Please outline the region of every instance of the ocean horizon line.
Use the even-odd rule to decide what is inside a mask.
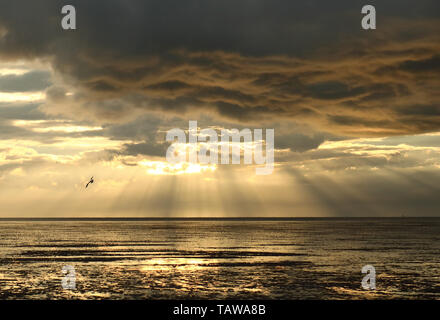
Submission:
[[[342,216],[340,217],[0,217],[0,221],[280,221],[323,220],[345,220],[378,219],[439,219],[440,217],[428,216],[423,216],[419,217],[413,216],[396,216],[378,217],[370,216],[354,217]]]

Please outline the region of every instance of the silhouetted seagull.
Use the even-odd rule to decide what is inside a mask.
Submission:
[[[93,184],[94,182],[93,177],[91,177],[90,181],[87,183],[85,188],[86,188],[90,185],[88,184]]]

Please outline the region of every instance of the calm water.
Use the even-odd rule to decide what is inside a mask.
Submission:
[[[0,221],[0,299],[151,299],[182,298],[223,299],[227,298],[250,299],[389,299],[393,298],[414,299],[440,299],[440,219],[407,219],[348,219],[269,221],[29,221]],[[375,265],[377,275],[377,291],[365,292],[361,287],[361,267],[367,264]],[[66,290],[61,287],[62,267],[71,264],[76,270],[76,290]]]

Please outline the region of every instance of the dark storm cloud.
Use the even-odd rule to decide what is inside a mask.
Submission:
[[[402,70],[412,72],[419,72],[438,73],[440,70],[440,55],[436,55],[431,57],[427,59],[423,59],[418,61],[416,60],[409,60],[402,63],[399,66]]]
[[[124,144],[122,154],[127,155],[131,155],[135,156],[140,155],[146,155],[162,157],[166,154],[167,149],[170,145],[166,143],[160,144],[162,143],[135,143],[133,144]]]
[[[103,134],[113,140],[129,140],[133,142],[123,144],[119,150],[106,150],[106,152],[113,157],[118,155],[127,156],[136,156],[140,155],[147,156],[152,156],[165,157],[169,143],[165,143],[165,132],[162,130],[163,120],[150,114],[149,116],[144,116],[130,122],[122,124],[115,124],[104,127]],[[179,122],[174,125],[182,127],[186,123]],[[167,122],[172,125],[172,120]]]
[[[440,114],[435,113],[428,119],[423,114],[407,112],[415,105],[438,105],[440,99],[436,93],[439,83],[438,53],[439,49],[439,2],[434,0],[408,1],[370,1],[378,11],[378,30],[365,32],[360,26],[362,1],[287,1],[278,0],[228,1],[176,0],[148,1],[44,1],[1,1],[0,8],[0,26],[5,30],[0,41],[0,54],[4,59],[41,58],[50,61],[65,83],[48,90],[48,103],[42,108],[45,112],[101,122],[129,122],[149,111],[185,116],[205,113],[216,114],[222,118],[242,122],[285,119],[306,123],[322,131],[354,136],[377,136],[434,131],[440,129]],[[60,26],[62,4],[73,4],[78,11],[77,31],[63,31]],[[320,142],[313,140],[308,145],[315,145]]]
[[[127,123],[110,125],[104,127],[104,131],[105,135],[112,139],[119,140],[127,140],[129,139],[134,141],[139,142],[146,140],[150,140],[152,141],[156,140],[156,133],[160,130],[161,126],[163,120],[150,114],[151,115],[139,117],[135,120]]]
[[[293,151],[298,151],[300,152],[318,148],[325,140],[325,136],[322,134],[307,135],[298,133],[294,133],[286,135],[277,135],[275,141],[275,149],[289,149]]]
[[[68,49],[74,48],[73,44],[64,48],[56,47],[58,41],[63,42],[66,36],[59,27],[61,7],[66,4],[74,5],[78,12],[78,32],[67,39],[83,40],[83,43],[74,43],[83,47],[92,45],[90,51],[105,49],[135,56],[139,54],[152,53],[162,53],[171,49],[186,48],[193,51],[222,50],[239,52],[245,54],[296,54],[352,36],[360,34],[361,8],[365,5],[365,1],[357,0],[346,0],[334,2],[325,1],[247,0],[184,0],[160,0],[155,1],[133,0],[128,3],[118,0],[110,0],[102,2],[79,0],[64,1],[54,0],[37,3],[27,0],[2,1],[2,21],[9,32],[6,36],[11,43],[16,43],[15,47],[9,48],[9,52],[24,50],[38,54],[53,50]],[[405,0],[401,1],[370,1],[379,11],[382,25],[387,24],[386,17],[394,17],[406,19],[429,18],[438,18],[439,5],[437,1],[427,0],[418,1]],[[28,36],[31,27],[32,37]]]

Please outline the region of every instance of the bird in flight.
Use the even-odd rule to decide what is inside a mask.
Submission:
[[[87,183],[85,188],[86,188],[90,185],[88,184],[93,184],[94,182],[93,175],[88,183]]]

